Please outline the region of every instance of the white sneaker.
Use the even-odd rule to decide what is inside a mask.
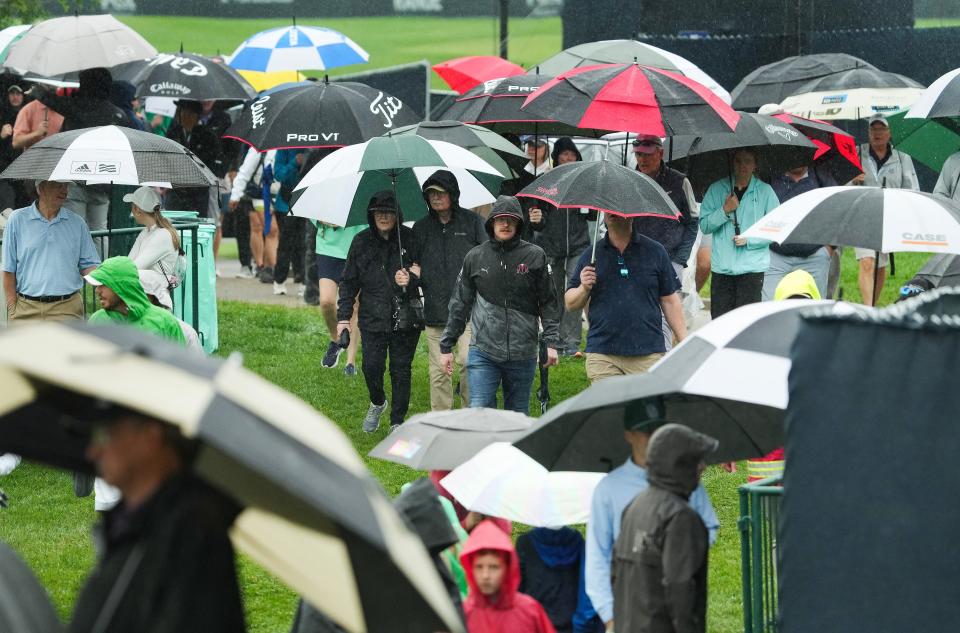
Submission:
[[[0,476],[8,475],[18,466],[21,460],[20,456],[15,454],[8,453],[0,455]]]
[[[297,296],[299,297],[303,297],[305,293],[305,285],[301,284],[298,289],[297,292]]]
[[[287,295],[287,290],[285,284],[281,284],[273,281],[273,295]]]
[[[246,266],[241,268],[240,272],[236,274],[236,278],[246,279],[250,279],[254,278],[255,274],[250,266]]]
[[[220,269],[218,268],[215,269],[215,274],[216,278],[222,278],[222,273]]]

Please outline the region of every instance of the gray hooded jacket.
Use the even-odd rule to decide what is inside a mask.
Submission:
[[[719,445],[716,440],[679,424],[667,424],[653,433],[647,451],[647,468],[649,487],[636,496],[623,513],[620,534],[615,544],[611,573],[614,592],[614,619],[617,630],[633,633],[706,633],[708,532],[697,512],[686,502],[699,481],[699,463]]]

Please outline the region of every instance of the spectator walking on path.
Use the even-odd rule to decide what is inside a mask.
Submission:
[[[624,511],[620,533],[614,548],[614,560],[611,572],[614,589],[615,629],[634,633],[706,633],[708,530],[702,519],[688,502],[693,491],[697,489],[707,456],[718,448],[717,440],[678,424],[667,424],[652,434],[647,453],[649,486],[637,496]]]
[[[788,274],[796,270],[805,270],[813,277],[821,295],[826,296],[833,249],[829,246],[813,244],[783,244],[771,243],[769,247],[770,251],[770,265],[764,276],[762,295],[762,301],[772,300],[779,283]],[[823,187],[836,186],[835,180],[828,174],[821,174],[813,167],[801,166],[773,178],[771,185],[781,204],[801,194]]]
[[[527,211],[534,243],[543,248],[552,271],[551,279],[562,309],[559,327],[561,346],[559,353],[564,356],[579,355],[583,329],[582,310],[563,308],[563,299],[567,282],[582,255],[590,244],[588,221],[596,220],[596,212],[585,209],[562,209],[535,199],[529,199]],[[555,142],[551,156],[553,164],[557,166],[571,162],[582,161],[582,156],[570,137],[561,137]]]
[[[780,204],[772,188],[754,176],[757,166],[756,155],[748,149],[739,149],[733,156],[733,177],[719,180],[710,185],[702,201],[700,225],[703,233],[713,235],[711,251],[711,315],[714,319],[740,306],[761,301],[764,276],[770,265],[769,241],[756,238],[743,238],[740,234]]]
[[[351,243],[339,289],[337,338],[350,329],[355,302],[359,294],[358,318],[363,350],[363,372],[370,398],[370,404],[361,429],[368,434],[377,431],[383,413],[387,408],[387,398],[384,390],[383,377],[388,355],[393,403],[390,413],[391,431],[403,423],[409,405],[413,358],[423,324],[404,318],[409,314],[404,308],[412,298],[419,296],[419,267],[412,264],[419,260],[412,230],[404,225],[393,191],[385,190],[374,194],[367,208],[369,229],[360,232]]]
[[[272,222],[269,232],[264,236],[265,221],[264,216],[264,205],[268,203],[263,199],[264,177],[270,183],[268,187],[270,199],[274,195],[272,177],[277,150],[260,153],[250,148],[247,153],[233,181],[229,204],[231,212],[246,213],[249,220],[249,245],[256,270],[250,269],[244,270],[239,276],[246,278],[256,277],[263,283],[273,283],[273,269],[276,262],[279,237],[278,222]],[[245,238],[238,235],[238,241]],[[279,183],[275,188],[279,191]]]
[[[612,376],[645,372],[666,352],[666,343],[661,322],[665,321],[679,341],[687,335],[679,292],[681,286],[667,252],[661,244],[636,232],[633,228],[634,218],[604,214],[607,229],[606,236],[596,245],[596,262],[591,262],[591,251],[584,252],[569,279],[565,300],[568,310],[579,310],[589,306],[589,324],[586,349],[586,373],[592,383]]]
[[[286,282],[292,266],[295,285],[304,282],[304,265],[305,253],[304,230],[306,219],[289,213],[293,189],[300,180],[300,168],[304,160],[305,150],[278,150],[274,164],[274,176],[280,185],[274,205],[274,219],[278,225],[279,235],[276,264],[274,268],[273,291],[275,295],[287,295]]]
[[[458,274],[469,250],[488,240],[482,218],[474,212],[459,206],[460,189],[455,176],[447,170],[438,170],[423,183],[423,194],[429,209],[428,215],[414,223],[413,231],[420,257],[420,282],[424,296],[424,318],[429,357],[430,397],[432,411],[453,409],[453,387],[451,379],[441,365],[440,340],[449,315],[448,304],[456,286]],[[456,362],[460,370],[459,383],[461,400],[464,405],[469,405],[469,385],[466,365],[471,332],[469,322],[456,343]]]
[[[231,633],[246,630],[232,547],[228,531],[240,508],[189,472],[195,449],[174,427],[127,410],[114,409],[100,417],[108,421],[96,425],[87,454],[104,480],[119,489],[124,499],[95,527],[104,550],[79,594],[68,629],[69,633],[125,633],[129,631]]]
[[[614,612],[615,602],[611,576],[614,544],[621,532],[621,515],[637,495],[648,487],[647,452],[652,433],[666,423],[663,402],[657,398],[639,402],[625,417],[625,441],[630,445],[631,455],[624,464],[613,470],[601,480],[594,492],[587,528],[586,545],[586,591],[598,614],[609,629],[628,631],[628,627],[614,626]],[[715,541],[719,528],[719,522],[704,488],[700,484],[689,495],[689,504],[699,515],[707,529],[710,545]]]
[[[160,196],[150,187],[142,186],[133,192],[124,196],[122,201],[131,203],[131,213],[135,222],[145,228],[138,235],[128,255],[139,270],[153,270],[168,280],[168,284],[174,283],[177,271],[177,264],[181,249],[179,233],[162,213]]]
[[[461,558],[469,586],[469,594],[464,606],[468,633],[555,633],[555,630],[542,606],[533,598],[518,591],[521,581],[521,576],[518,557],[508,535],[490,521],[482,521],[471,533],[464,547]]]
[[[496,408],[498,387],[503,386],[503,408],[528,414],[530,394],[538,357],[538,321],[542,326],[547,348],[547,366],[557,363],[559,304],[553,288],[545,253],[541,248],[519,238],[524,222],[520,204],[514,196],[499,196],[485,224],[489,240],[470,250],[465,259],[449,307],[449,315],[440,343],[441,363],[448,376],[453,370],[453,349],[469,321],[473,327],[467,365],[471,406]]]
[[[84,220],[64,206],[67,197],[68,185],[63,182],[41,181],[36,184],[38,198],[32,205],[16,210],[11,216],[4,230],[2,265],[4,290],[8,319],[12,321],[37,320],[70,320],[83,318],[83,303],[80,291],[83,286],[83,277],[101,263]]]
[[[880,113],[869,119],[868,128],[869,132],[868,143],[860,145],[859,151],[864,173],[854,179],[852,184],[876,187],[905,189],[919,191],[919,182],[912,159],[908,155],[893,148],[890,142],[891,136],[888,120]],[[880,253],[880,262],[876,262],[876,252],[868,249],[854,248],[859,267],[858,283],[863,303],[870,306],[874,305],[874,296],[879,297],[885,283],[889,257],[888,253]],[[874,279],[876,273],[877,289],[874,288]],[[879,271],[874,270],[879,265]]]
[[[358,326],[357,304],[355,302],[350,323],[349,344],[345,350],[338,344],[338,335],[337,318],[339,290],[349,250],[355,237],[368,227],[356,226],[341,228],[316,223],[315,247],[319,294],[319,307],[331,337],[321,362],[323,368],[336,368],[341,354],[346,351],[347,355],[344,373],[348,376],[354,376],[356,372],[356,356],[361,336]]]
[[[199,121],[202,110],[202,102],[182,99],[175,102],[177,107],[174,122],[166,132],[166,137],[178,143],[198,157],[218,178],[226,173],[219,137]],[[175,210],[186,210],[198,212],[199,216],[218,220],[219,194],[218,188],[211,196],[211,187],[180,187],[175,189],[171,189],[167,195],[167,208]]]

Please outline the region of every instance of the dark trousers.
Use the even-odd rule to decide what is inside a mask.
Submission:
[[[237,240],[238,254],[238,259],[242,267],[250,267],[252,260],[252,253],[250,245],[250,223],[248,214],[252,207],[249,201],[244,199],[240,201],[236,209],[227,212],[234,214],[234,234]]]
[[[386,333],[362,330],[361,339],[363,357],[362,368],[371,403],[376,404],[383,404],[386,397],[383,378],[388,354],[392,395],[391,414],[391,425],[402,423],[409,407],[413,358],[420,335],[420,330],[412,330]]]
[[[310,305],[317,305],[319,302],[319,279],[317,267],[316,239],[317,229],[315,224],[307,220],[304,224],[304,282],[305,286],[304,295],[304,302]]]
[[[765,272],[748,273],[737,275],[726,275],[713,272],[711,276],[711,317],[714,319],[740,306],[760,302]]]
[[[303,217],[290,216],[286,213],[278,213],[273,216],[278,225],[279,237],[276,266],[274,268],[274,282],[283,284],[287,278],[289,270],[292,263],[294,278],[303,280],[304,274],[304,225],[306,221]]]

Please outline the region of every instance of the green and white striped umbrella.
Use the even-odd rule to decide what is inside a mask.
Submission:
[[[294,214],[339,227],[367,225],[367,206],[372,196],[378,191],[395,188],[404,221],[416,220],[427,215],[428,209],[422,195],[422,183],[438,169],[450,170],[457,179],[461,192],[460,205],[469,208],[492,203],[503,179],[503,175],[498,170],[470,151],[444,141],[431,141],[415,135],[374,138],[364,143],[341,148],[318,162],[301,180],[296,188],[300,193],[292,208]]]

